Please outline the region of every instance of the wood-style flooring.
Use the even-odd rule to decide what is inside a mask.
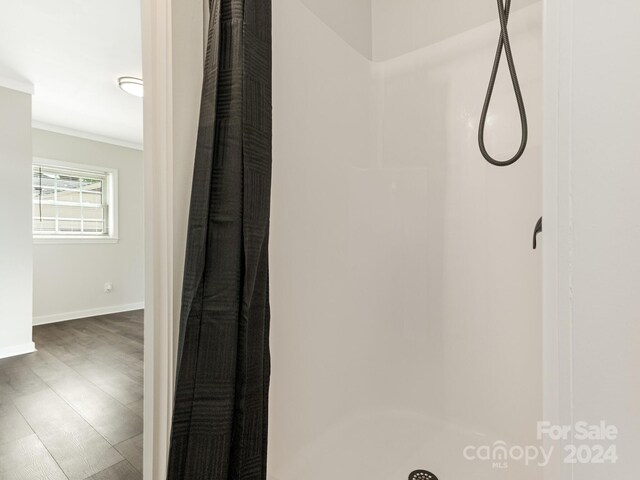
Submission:
[[[32,354],[0,360],[0,480],[138,480],[142,479],[143,383],[143,311],[137,311],[90,318],[34,327],[34,340],[38,351]]]

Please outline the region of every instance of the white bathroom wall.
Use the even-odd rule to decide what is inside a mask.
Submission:
[[[443,369],[440,407],[446,405],[444,414],[464,423],[482,425],[487,429],[506,429],[502,433],[510,439],[529,427],[534,434],[540,399],[540,254],[531,250],[533,227],[541,212],[541,8],[539,4],[513,13],[510,28],[529,119],[530,137],[527,152],[512,168],[495,168],[484,161],[477,147],[478,122],[496,42],[496,21],[434,45],[376,65],[380,104],[379,146],[379,173],[390,181],[413,182],[414,201],[397,206],[425,225],[417,240],[415,232],[402,240],[414,240],[413,259],[419,258],[423,267],[408,278],[421,280],[415,290],[412,304],[423,304],[414,313],[414,328],[427,318],[435,331],[420,330],[423,339],[436,335],[441,343],[431,366],[430,379]],[[507,72],[503,67],[495,91],[486,132],[487,147],[497,158],[506,158],[518,148],[521,133],[515,100]],[[406,362],[418,370],[408,377],[418,378],[425,367],[412,356]],[[504,413],[519,404],[523,410],[518,418],[504,418]],[[525,377],[528,383],[515,398],[510,391]],[[503,369],[497,377],[492,373],[504,362]]]
[[[366,410],[377,393],[377,385],[371,380],[378,374],[368,366],[372,338],[367,332],[368,318],[357,311],[353,302],[355,266],[352,259],[360,247],[354,242],[352,225],[358,213],[353,211],[352,185],[356,172],[375,163],[375,145],[373,141],[374,113],[371,64],[298,0],[275,0],[273,4],[273,169],[271,247],[272,348],[273,370],[271,394],[269,467],[271,478],[282,480],[297,478],[350,478],[338,473],[340,458],[329,459],[323,441],[349,414]]]
[[[536,444],[536,423],[542,416],[541,297],[541,254],[531,249],[533,227],[542,213],[541,151],[542,51],[541,4],[513,12],[509,26],[529,119],[530,137],[527,152],[517,164],[509,168],[494,168],[481,157],[477,143],[479,117],[493,59],[498,29],[497,21],[376,65],[379,99],[379,170],[371,173],[378,182],[378,189],[367,188],[369,202],[381,202],[368,221],[387,241],[384,255],[371,245],[363,264],[378,274],[368,275],[379,283],[379,303],[370,306],[372,315],[386,307],[388,318],[394,318],[394,312],[402,312],[403,329],[386,335],[397,343],[385,384],[404,395],[389,398],[387,408],[401,407],[440,420],[468,435],[439,434],[437,449],[427,440],[415,462],[454,478],[539,478],[540,471],[513,463],[504,471],[495,471],[490,462],[467,462],[461,453],[466,444],[484,444],[501,440],[510,445]],[[508,158],[520,144],[519,118],[507,70],[501,70],[486,128],[487,147],[497,158]],[[395,258],[395,267],[381,267],[376,258]],[[364,244],[367,232],[360,226]],[[390,280],[390,271],[398,276]]]
[[[6,88],[0,86],[0,165],[2,169],[2,185],[0,192],[0,358],[21,354],[33,351],[31,320],[32,316],[32,281],[31,208],[31,94]]]
[[[510,444],[535,443],[536,423],[542,416],[541,367],[541,255],[531,250],[533,228],[541,213],[541,8],[538,4],[513,13],[511,30],[531,127],[529,150],[519,164],[507,170],[488,166],[477,150],[477,125],[498,35],[497,21],[385,62],[370,63],[295,0],[274,1],[274,161],[271,262],[273,380],[271,394],[270,475],[275,480],[367,477],[379,480],[403,478],[415,468],[427,468],[444,477],[490,479],[502,478],[539,479],[540,471],[516,465],[497,471],[490,464],[463,460],[463,446],[504,440]],[[487,142],[492,153],[504,157],[519,145],[519,122],[511,87],[502,71],[488,124]],[[423,27],[416,22],[402,26],[410,37]]]
[[[76,243],[38,243],[33,246],[33,308],[34,324],[38,324],[142,308],[144,303],[143,166],[141,151],[33,128],[33,156],[118,170],[118,222],[119,240],[116,244]],[[106,281],[112,283],[114,289],[109,293],[103,292]]]
[[[637,370],[640,365],[640,253],[640,197],[638,186],[640,175],[640,144],[637,139],[640,122],[640,67],[636,59],[640,57],[640,4],[634,0],[607,2],[586,0],[557,4],[551,1],[547,4],[550,36],[548,46],[549,87],[545,107],[549,112],[548,147],[545,182],[556,196],[548,196],[545,213],[549,227],[550,252],[544,281],[552,290],[547,294],[548,340],[559,344],[555,374],[560,393],[551,403],[559,421],[568,424],[582,420],[596,425],[603,421],[618,428],[618,438],[593,441],[574,440],[576,445],[616,447],[617,463],[586,463],[567,466],[562,477],[592,480],[604,478],[635,478],[640,467],[638,452],[640,448],[640,377]]]

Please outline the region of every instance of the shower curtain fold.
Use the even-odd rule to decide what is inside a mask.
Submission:
[[[174,409],[168,470],[168,480],[253,480],[266,479],[267,412],[270,365],[268,337],[269,333],[268,248],[271,169],[271,0],[212,0],[194,172],[184,278]]]

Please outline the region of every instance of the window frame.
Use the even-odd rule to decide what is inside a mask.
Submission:
[[[115,243],[119,243],[118,218],[118,170],[113,168],[109,168],[96,165],[90,165],[38,157],[33,157],[32,162],[32,168],[37,166],[48,167],[55,169],[68,170],[72,173],[74,172],[81,172],[89,174],[96,174],[105,177],[104,185],[107,208],[107,215],[108,235],[57,234],[39,234],[33,231],[32,226],[32,236],[34,244],[84,244]],[[33,185],[31,185],[32,193],[33,196]]]

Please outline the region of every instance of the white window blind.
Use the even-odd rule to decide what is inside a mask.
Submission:
[[[33,206],[32,213],[34,237],[41,236],[61,236],[92,237],[109,236],[109,173],[38,164],[34,164],[32,179]]]

